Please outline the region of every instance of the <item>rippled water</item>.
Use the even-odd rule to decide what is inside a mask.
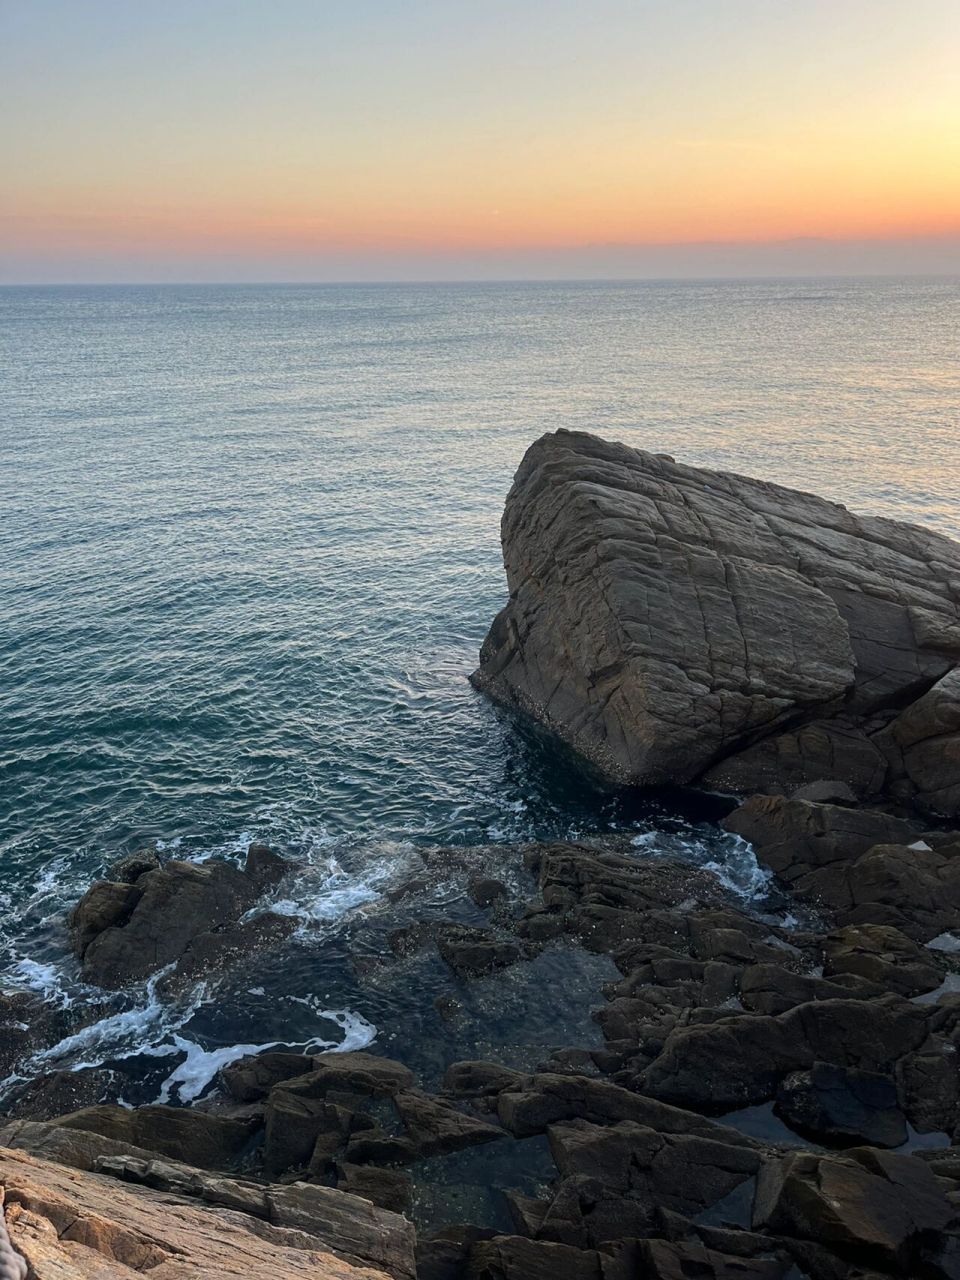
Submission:
[[[0,289],[0,505],[0,851],[7,972],[57,993],[72,981],[63,948],[62,909],[103,865],[125,850],[157,839],[189,857],[238,850],[258,836],[308,861],[289,907],[323,928],[357,904],[377,901],[385,874],[409,858],[411,842],[470,844],[665,821],[679,802],[606,792],[475,694],[466,682],[487,625],[505,597],[497,529],[504,496],[527,443],[561,425],[815,490],[863,510],[919,521],[956,536],[960,527],[958,470],[960,287],[956,281],[328,287]],[[279,1009],[269,982],[249,982],[267,994],[206,1006],[172,1021],[207,1045],[313,1038],[368,1037],[387,1011],[338,985],[314,956],[287,994],[306,1003]],[[136,1019],[92,1049],[71,1046],[68,1063],[131,1048],[145,1032]],[[151,1023],[153,1040],[177,1050],[164,1012]],[[150,994],[141,992],[125,1011],[150,1019]]]

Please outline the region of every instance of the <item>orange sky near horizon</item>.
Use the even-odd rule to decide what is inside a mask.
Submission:
[[[276,5],[210,0],[201,17],[181,0],[159,14],[98,0],[87,6],[0,0],[6,170],[0,212],[4,256],[40,261],[151,254],[162,260],[272,255],[304,260],[331,250],[378,254],[411,249],[433,252],[602,245],[960,236],[960,7],[935,0],[842,0],[789,4],[779,0],[679,0],[674,5],[601,0],[587,24],[578,4],[452,5],[404,6],[381,0],[357,7],[283,0]]]

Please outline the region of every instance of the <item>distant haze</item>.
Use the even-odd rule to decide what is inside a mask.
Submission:
[[[960,5],[952,0],[554,0],[172,0],[156,5],[106,0],[0,0],[0,282],[262,281],[932,274],[960,272]]]

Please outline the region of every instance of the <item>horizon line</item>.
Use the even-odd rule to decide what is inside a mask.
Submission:
[[[234,279],[214,280],[192,279],[160,280],[138,279],[98,280],[94,279],[18,281],[0,280],[0,288],[7,289],[152,287],[157,288],[210,287],[386,287],[396,285],[416,285],[455,286],[485,284],[573,284],[600,285],[659,283],[683,284],[710,283],[734,283],[750,281],[903,280],[960,280],[960,268],[949,271],[848,271],[804,273],[746,273],[738,275],[634,275],[612,276],[466,276],[458,278],[422,277],[386,277],[374,279],[336,279],[313,278],[300,280],[264,279]]]

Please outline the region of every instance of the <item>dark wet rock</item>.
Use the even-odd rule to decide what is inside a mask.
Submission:
[[[703,1117],[605,1081],[581,1076],[538,1074],[522,1085],[499,1093],[497,1098],[498,1112],[501,1124],[516,1137],[526,1137],[546,1131],[550,1125],[565,1121],[582,1119],[601,1124],[630,1120],[662,1133],[683,1133],[713,1138],[736,1145],[753,1146],[752,1140],[737,1132]]]
[[[646,1234],[654,1229],[660,1207],[688,1214],[698,1214],[756,1176],[762,1160],[751,1148],[690,1134],[664,1134],[630,1121],[601,1126],[580,1120],[554,1125],[548,1129],[551,1151],[562,1179],[582,1179],[582,1185],[591,1184],[590,1199],[581,1210],[578,1226],[581,1245],[598,1246],[634,1233],[624,1229],[623,1220],[628,1213],[636,1215],[637,1234]],[[609,1215],[594,1212],[598,1202],[594,1183],[635,1204],[612,1206]],[[537,1231],[549,1230],[552,1207]]]
[[[378,1126],[370,1129],[366,1129],[351,1136],[345,1149],[345,1156],[348,1161],[361,1164],[369,1163],[390,1165],[411,1163],[418,1159],[420,1154],[415,1143],[405,1136],[396,1134]]]
[[[186,983],[205,980],[211,973],[221,973],[235,966],[242,966],[258,953],[275,950],[295,931],[297,924],[295,917],[269,912],[263,912],[219,928],[207,930],[195,936],[170,973],[162,977],[158,985],[158,992],[165,998],[175,995]]]
[[[905,1055],[897,1064],[895,1073],[900,1104],[914,1128],[923,1133],[944,1132],[955,1135],[960,1129],[960,1072],[958,1068],[958,1038],[955,1030],[952,1035],[932,1034],[917,1052]]]
[[[88,1068],[80,1071],[53,1071],[36,1077],[18,1093],[15,1100],[5,1109],[9,1118],[43,1121],[116,1097],[117,1077],[113,1071],[102,1069]]]
[[[926,759],[932,724],[952,743],[956,698],[948,673],[955,664],[960,546],[939,534],[897,522],[853,515],[837,504],[747,477],[689,467],[582,433],[559,431],[533,443],[520,465],[503,514],[502,539],[510,597],[484,642],[474,682],[497,700],[530,715],[616,781],[643,784],[691,781],[709,769],[712,781],[726,780],[721,762],[778,733],[797,734],[797,721],[841,722],[887,760],[872,738],[887,718],[940,681],[933,708],[917,711],[918,724],[892,755],[891,772],[912,752],[904,777],[914,793],[942,806],[952,802],[959,760],[949,748],[933,768]],[[807,752],[801,743],[791,753],[816,771],[793,770],[791,788],[829,776],[864,788],[864,767],[847,767],[863,748]],[[869,785],[884,786],[885,770],[874,764]]]
[[[78,957],[82,957],[92,942],[107,930],[121,928],[128,922],[144,891],[130,881],[98,881],[88,890],[70,916],[69,925],[72,943]]]
[[[960,1146],[952,1145],[944,1148],[914,1151],[913,1156],[926,1162],[936,1176],[960,1183]]]
[[[890,763],[889,789],[898,799],[932,815],[954,817],[960,814],[960,674],[960,665],[956,667],[904,711],[876,736],[876,741]],[[954,617],[951,633],[954,661],[959,655],[956,642],[960,627]]]
[[[520,958],[522,952],[516,942],[500,939],[489,930],[460,924],[449,923],[442,926],[437,933],[437,946],[442,958],[458,977],[467,978],[483,975],[509,966]]]
[[[282,1079],[272,1087],[266,1100],[263,1163],[269,1177],[310,1165],[312,1175],[321,1175],[341,1151],[346,1150],[351,1162],[363,1163],[367,1158],[348,1142],[352,1131],[362,1127],[369,1130],[360,1136],[372,1145],[373,1120],[358,1117],[365,1100],[385,1098],[412,1086],[414,1078],[409,1069],[395,1061],[360,1052],[322,1054],[306,1061],[312,1063],[312,1069],[299,1076]]]
[[[314,1061],[312,1057],[290,1052],[271,1051],[242,1058],[223,1067],[219,1074],[220,1083],[234,1099],[242,1103],[253,1102],[265,1098],[272,1088],[281,1082],[301,1076],[312,1070]]]
[[[394,1060],[363,1052],[332,1052],[314,1056],[312,1070],[294,1082],[289,1082],[283,1087],[306,1096],[321,1096],[331,1089],[343,1089],[379,1097],[386,1097],[402,1089],[410,1089],[415,1079],[409,1068]]]
[[[854,862],[833,892],[833,903],[845,909],[838,918],[843,922],[887,924],[900,929],[914,940],[925,942],[954,927],[960,912],[960,862],[949,845],[931,849],[902,846],[878,845]]]
[[[415,954],[427,946],[435,942],[439,925],[434,921],[418,921],[392,931],[388,936],[387,941],[393,954],[399,958],[405,958]]]
[[[303,1168],[310,1163],[321,1134],[332,1129],[335,1137],[330,1156],[339,1149],[343,1141],[343,1135],[336,1117],[322,1097],[303,1097],[280,1086],[271,1091],[265,1106],[265,1124],[262,1157],[265,1174],[274,1179],[289,1170]]]
[[[20,1064],[34,1054],[77,1032],[85,1026],[98,1020],[103,1010],[93,1001],[82,1003],[76,1002],[67,1008],[45,1000],[43,996],[32,991],[15,991],[0,992],[0,1080],[15,1075]]]
[[[730,1109],[765,1102],[774,1096],[781,1080],[793,1071],[810,1069],[815,1061],[875,1071],[888,1071],[901,1056],[920,1047],[928,1032],[923,1008],[892,996],[877,1001],[828,1000],[800,1005],[774,1017],[762,1015],[737,1015],[704,1024],[679,1026],[670,1033],[660,1054],[640,1076],[637,1085],[650,1095],[678,1105],[707,1110]]]
[[[541,907],[535,907],[527,910],[515,926],[516,935],[528,943],[535,945],[549,942],[564,934],[566,923],[562,915],[556,912],[547,911]]]
[[[85,1108],[56,1119],[56,1125],[63,1128],[84,1130],[152,1152],[171,1157],[204,1169],[227,1169],[233,1167],[250,1142],[257,1125],[256,1120],[242,1121],[209,1115],[197,1110],[158,1105],[130,1109],[117,1105],[104,1104]]]
[[[152,870],[158,870],[162,867],[161,860],[155,849],[149,847],[137,850],[120,859],[109,868],[107,877],[108,881],[133,884],[143,875]]]
[[[507,887],[502,881],[490,878],[480,877],[471,880],[468,885],[468,891],[471,898],[478,907],[486,908],[503,901],[509,897],[509,891]]]
[[[760,1173],[754,1210],[754,1227],[818,1242],[855,1262],[905,1276],[917,1275],[923,1247],[946,1228],[955,1214],[937,1178],[925,1163],[908,1156],[858,1147],[845,1160],[799,1152],[766,1163]]]
[[[813,803],[856,807],[859,802],[858,796],[846,782],[821,780],[800,787],[791,795],[791,799]]]
[[[344,1162],[337,1165],[337,1189],[368,1199],[376,1206],[397,1213],[408,1214],[412,1203],[413,1191],[411,1178],[400,1170],[379,1168],[369,1165],[356,1165]]]
[[[794,794],[806,787],[819,787],[823,778],[836,779],[860,799],[880,799],[887,784],[889,765],[886,756],[870,735],[887,723],[889,712],[866,726],[854,715],[840,715],[827,719],[816,719],[764,738],[707,770],[700,781],[705,785],[741,794],[763,793]],[[803,798],[817,799],[816,793]]]
[[[590,951],[613,954],[624,973],[633,965],[622,966],[618,952],[628,953],[632,947],[658,945],[689,950],[693,944],[690,931],[701,927],[704,948],[711,927],[741,929],[761,939],[768,931],[738,912],[720,909],[728,900],[714,877],[689,865],[642,858],[617,848],[601,848],[567,843],[538,846],[537,875],[546,915],[534,915],[518,926],[518,932],[527,937],[530,919],[547,920],[552,926],[542,931],[545,937],[558,930],[572,934]],[[710,908],[717,908],[715,916],[710,917]]]
[[[428,1237],[419,1237],[417,1248],[417,1280],[462,1280],[470,1250],[476,1242],[495,1238],[498,1233],[493,1230],[478,1228],[470,1224],[443,1228]]]
[[[571,1047],[555,1050],[544,1064],[538,1065],[536,1069],[538,1073],[553,1074],[568,1074],[583,1076],[598,1076],[599,1072],[596,1064],[593,1050]]]
[[[744,969],[740,981],[740,998],[745,1008],[753,1012],[772,1015],[782,1013],[800,1004],[818,1000],[859,998],[868,999],[879,997],[886,993],[884,988],[857,975],[839,974],[832,980],[808,974],[796,973],[776,964],[758,964]]]
[[[449,993],[444,993],[434,999],[433,1006],[437,1013],[445,1022],[454,1023],[464,1016],[464,1007],[462,1003]]]
[[[933,990],[942,984],[945,970],[936,963],[936,957],[930,950],[919,946],[898,929],[880,925],[850,925],[828,934],[823,943],[824,959],[823,973],[825,978],[841,975],[855,975],[888,990],[907,997]]]
[[[754,796],[726,819],[724,826],[753,843],[759,860],[772,868],[798,895],[832,907],[841,923],[890,925],[923,942],[952,927],[960,910],[960,859],[955,857],[949,842],[932,849],[917,824],[884,813],[783,799],[775,796]]]
[[[919,834],[919,825],[879,811],[813,803],[803,800],[757,795],[749,799],[723,821],[723,827],[751,842],[760,859],[791,887],[804,894],[821,894],[830,901],[829,888],[838,866],[842,868],[879,844],[910,844]]]
[[[773,1257],[744,1258],[719,1252],[696,1242],[674,1242],[663,1240],[644,1240],[639,1243],[640,1260],[644,1270],[632,1273],[647,1280],[687,1280],[693,1276],[698,1280],[787,1280],[793,1263],[788,1259]]]
[[[289,1068],[284,1054],[277,1063],[267,1062],[264,1075],[280,1076],[266,1097],[263,1165],[267,1175],[273,1177],[307,1167],[312,1180],[327,1180],[336,1165],[400,1164],[449,1153],[505,1137],[502,1128],[459,1109],[448,1100],[416,1090],[412,1073],[403,1064],[364,1053],[334,1053],[301,1060],[313,1063],[313,1069],[293,1078],[281,1078]],[[474,1096],[474,1089],[484,1090],[487,1064],[467,1064],[468,1071],[451,1073],[450,1082],[459,1083],[461,1096]],[[262,1086],[263,1075],[255,1076],[252,1084],[243,1079],[243,1091],[256,1094]],[[501,1086],[527,1079],[517,1073],[505,1072]]]
[[[291,868],[291,863],[262,843],[252,843],[248,846],[243,873],[257,885],[261,892],[276,887]]]
[[[443,1079],[444,1090],[456,1097],[474,1097],[497,1094],[506,1089],[518,1090],[531,1081],[531,1076],[500,1064],[482,1061],[464,1061],[452,1064],[447,1070]]]
[[[603,1280],[599,1255],[594,1250],[583,1250],[557,1243],[530,1240],[517,1236],[498,1236],[493,1239],[474,1243],[469,1250],[462,1280],[560,1280]]]
[[[276,917],[271,921],[240,922],[242,917],[281,873],[284,862],[268,852],[248,857],[248,869],[241,871],[228,862],[214,859],[202,864],[171,860],[161,868],[145,871],[134,884],[104,880],[92,886],[73,910],[69,921],[74,947],[87,980],[108,988],[145,978],[170,963],[200,971],[232,949],[247,955],[260,941],[268,942],[289,932],[293,922]]]
[[[518,1234],[531,1238],[536,1238],[550,1205],[550,1199],[538,1199],[510,1189],[505,1194],[511,1216]]]
[[[886,1148],[898,1147],[908,1139],[906,1120],[899,1107],[896,1083],[887,1075],[815,1062],[811,1070],[788,1075],[781,1084],[776,1096],[776,1111],[787,1124],[824,1145],[850,1146],[865,1143]]]
[[[499,1139],[506,1136],[501,1128],[467,1115],[449,1103],[414,1090],[406,1090],[394,1094],[393,1101],[404,1127],[406,1136],[415,1145],[419,1156],[423,1157],[448,1153]]]

